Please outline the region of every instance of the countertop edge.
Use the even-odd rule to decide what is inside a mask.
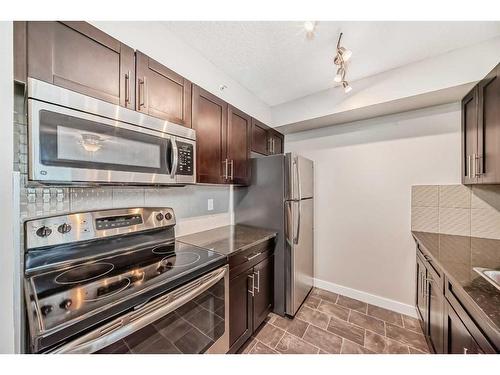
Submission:
[[[466,311],[473,317],[475,322],[479,325],[484,332],[491,332],[500,335],[500,329],[479,306],[469,295],[458,281],[452,276],[448,272],[445,267],[443,267],[442,263],[437,260],[421,241],[416,236],[412,230],[411,232],[412,236],[423,252],[428,256],[441,268],[443,272],[446,276],[446,278],[450,279],[455,288],[459,289],[461,293],[460,298],[466,298],[468,303],[473,305],[476,307],[472,313],[467,308]],[[490,337],[487,333],[487,337],[494,342],[496,342]],[[473,313],[480,315],[480,317],[472,315]],[[489,327],[485,330],[485,324]]]

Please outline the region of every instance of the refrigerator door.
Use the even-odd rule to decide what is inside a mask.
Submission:
[[[286,156],[286,200],[297,200],[311,198],[313,197],[313,193],[314,185],[313,186],[314,174],[313,161],[293,153],[288,153]]]
[[[304,199],[297,201],[287,201],[285,206],[286,218],[285,217],[287,238],[286,255],[287,264],[286,313],[289,315],[294,316],[313,286],[313,199]]]

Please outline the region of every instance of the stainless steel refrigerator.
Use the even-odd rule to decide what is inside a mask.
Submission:
[[[251,184],[247,187],[236,187],[234,193],[234,203],[235,223],[255,226],[273,229],[278,233],[274,261],[274,312],[281,315],[286,314],[292,316],[297,312],[313,285],[313,223],[314,201],[314,170],[312,161],[293,153],[251,159]]]

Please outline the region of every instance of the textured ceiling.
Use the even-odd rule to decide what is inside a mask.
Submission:
[[[335,53],[335,46],[340,30],[344,33],[342,44],[354,52],[348,66],[347,80],[353,81],[449,51],[486,40],[500,35],[500,22],[348,22],[324,21],[317,24],[315,36],[311,41],[306,38],[301,22],[281,21],[230,22],[170,21],[163,23],[169,30],[197,50],[223,71],[248,89],[267,104],[272,106],[332,87],[335,71],[332,60]]]

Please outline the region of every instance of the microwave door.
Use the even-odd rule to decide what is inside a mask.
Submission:
[[[175,178],[171,174],[166,156],[171,136],[167,134],[146,129],[140,127],[98,116],[30,99],[28,104],[30,168],[29,175],[31,180],[50,182],[73,183],[85,183],[162,184],[175,183]]]

